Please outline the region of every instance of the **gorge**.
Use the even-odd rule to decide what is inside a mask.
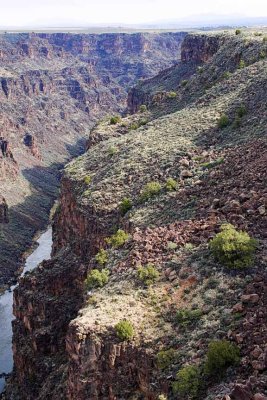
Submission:
[[[70,156],[79,153],[86,137],[86,151],[66,165],[62,174],[59,198],[53,210],[53,239],[51,259],[44,261],[33,271],[21,277],[14,293],[13,352],[15,366],[2,396],[2,400],[98,400],[148,399],[155,400],[189,398],[225,400],[265,400],[267,383],[266,322],[267,158],[266,125],[267,43],[264,29],[260,32],[245,31],[237,35],[232,31],[183,33],[126,35],[72,36],[39,34],[29,38],[19,49],[27,54],[27,63],[51,63],[47,89],[47,118],[35,122],[26,132],[11,124],[9,156],[3,158],[3,171],[18,182],[28,180],[37,209],[31,207],[31,201],[18,213],[24,232],[27,220],[36,230],[47,221],[49,208],[56,194],[58,169]],[[239,268],[223,264],[212,252],[211,243],[227,222],[237,236],[241,231],[252,245],[248,264]],[[15,194],[12,184],[5,178],[0,216],[4,243],[9,244],[13,208],[8,205]],[[6,78],[1,85],[6,98],[24,85],[25,78],[11,82]],[[213,341],[224,346],[223,356],[218,351],[213,375],[207,367]],[[134,329],[132,334],[122,340],[116,327],[125,321]],[[190,371],[189,384],[184,392],[178,371]],[[44,87],[34,73],[32,89],[26,89],[27,96]],[[14,151],[15,129],[21,132],[20,141],[27,149]],[[3,266],[3,283],[7,282],[17,268],[15,264],[12,273]],[[12,57],[19,57],[13,47],[17,39],[9,38]],[[90,285],[93,270],[98,272],[98,285]],[[80,64],[94,72],[98,77],[89,78]],[[41,101],[28,111],[37,117]],[[34,164],[31,172],[20,174],[30,161]],[[63,68],[60,56],[68,52],[63,62],[74,63]],[[61,72],[57,82],[55,69],[55,57]],[[56,128],[60,112],[65,116]],[[120,112],[122,116],[116,119],[110,118]],[[13,258],[6,251],[5,260]],[[79,145],[73,147],[74,142],[80,139]]]

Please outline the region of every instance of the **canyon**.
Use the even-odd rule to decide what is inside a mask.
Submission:
[[[157,64],[152,60],[162,48],[162,34],[158,51],[153,48],[147,79],[135,82],[139,76],[135,69],[140,52],[132,58],[133,45],[127,45],[127,54],[135,65],[127,68],[125,81],[106,108],[98,105],[91,116],[83,101],[76,103],[75,115],[87,122],[86,129],[72,138],[84,140],[87,129],[86,151],[66,165],[62,174],[60,194],[53,211],[53,236],[52,257],[21,278],[14,294],[13,352],[15,366],[2,396],[2,400],[76,400],[99,399],[108,400],[139,399],[156,400],[186,398],[226,400],[265,400],[267,395],[266,267],[267,255],[267,174],[267,117],[266,98],[267,76],[265,31],[259,32],[244,31],[238,36],[233,31],[167,35],[168,41]],[[251,266],[235,270],[225,267],[211,254],[210,243],[226,221],[257,240],[257,250]],[[225,340],[238,348],[241,358],[220,376],[206,376],[203,370],[211,340]],[[175,392],[178,371],[187,365],[197,367],[201,381],[197,393],[180,395]],[[79,46],[60,35],[52,38],[59,53],[70,49],[84,61],[89,46],[85,36]],[[85,281],[92,270],[107,270],[108,280],[104,286],[85,288]],[[30,137],[21,136],[38,164],[46,152],[29,130]],[[4,192],[0,205],[0,218],[4,228],[9,226],[12,212]],[[118,322],[130,321],[134,329],[133,338],[124,341],[115,330]],[[151,284],[145,284],[140,278],[140,268],[151,264],[157,272]],[[10,176],[20,176],[17,165],[22,165],[11,141],[8,163],[14,170]],[[109,96],[122,73],[115,60],[111,70],[119,74],[107,85]],[[124,111],[127,96],[127,111],[115,121],[106,113]],[[69,144],[74,142],[67,136],[53,151],[62,153],[64,140]],[[37,48],[46,56],[39,44],[36,48],[26,47],[27,54],[32,57]],[[34,40],[52,40],[50,36],[39,34]],[[43,171],[45,176],[57,158],[51,156],[49,168]],[[177,51],[179,63],[170,56]],[[44,142],[47,146],[53,131],[52,126],[50,134]],[[100,69],[106,70],[105,56]],[[113,50],[121,49],[121,41]],[[133,78],[127,81],[129,70]],[[9,93],[4,83],[3,91]]]
[[[0,168],[1,204],[0,218],[7,221],[7,207],[10,223],[1,225],[0,246],[0,285],[11,283],[23,264],[23,254],[31,245],[35,233],[44,228],[48,221],[49,211],[57,195],[59,183],[60,170],[68,159],[83,152],[90,130],[98,119],[109,113],[123,112],[126,106],[127,90],[140,79],[155,75],[159,70],[179,62],[181,42],[185,33],[176,33],[148,34],[144,33],[128,34],[75,34],[53,33],[49,34],[33,33],[17,34],[7,33],[0,35],[0,146]]]

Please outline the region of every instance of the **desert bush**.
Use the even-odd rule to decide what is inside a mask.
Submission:
[[[150,263],[145,266],[146,267],[140,266],[138,269],[138,276],[141,281],[147,286],[152,284],[158,279],[159,275],[159,273],[153,264]]]
[[[181,309],[176,312],[175,320],[181,327],[186,328],[186,327],[194,325],[201,317],[203,313],[202,312],[201,310],[197,309],[193,310],[185,309]]]
[[[267,43],[267,36],[264,36],[263,39],[263,43]]]
[[[240,35],[241,34],[241,30],[240,29],[236,29],[235,33],[236,35]]]
[[[108,261],[108,255],[107,251],[102,248],[101,248],[97,254],[96,253],[95,259],[99,265],[100,264],[102,266],[106,264]]]
[[[177,190],[177,186],[178,186],[177,182],[172,178],[168,178],[166,182],[165,187],[167,191],[173,191]]]
[[[227,368],[230,366],[238,364],[240,357],[239,348],[234,344],[226,340],[218,340],[216,341],[212,341],[209,345],[208,349],[207,356],[204,367],[204,372],[209,375],[223,375]]]
[[[117,154],[119,150],[118,149],[116,146],[109,146],[108,149],[108,153],[111,157],[116,154]]]
[[[236,116],[233,122],[233,125],[232,125],[234,129],[239,128],[241,125],[241,118],[238,116]]]
[[[173,390],[175,394],[179,395],[179,398],[194,399],[198,397],[198,393],[200,388],[201,381],[199,368],[197,366],[189,365],[185,366],[179,370],[176,376],[176,379],[172,386]]]
[[[85,281],[85,285],[87,290],[89,290],[95,288],[102,287],[106,284],[107,284],[109,277],[109,271],[106,269],[101,270],[101,271],[97,269],[94,269],[89,272]]]
[[[238,65],[238,68],[241,69],[245,68],[246,66],[245,61],[241,59]]]
[[[140,112],[143,113],[147,111],[147,106],[144,104],[140,106],[139,109]]]
[[[127,234],[124,230],[120,229],[118,231],[109,238],[106,239],[106,242],[112,246],[112,247],[117,248],[122,246],[129,238],[129,234]]]
[[[89,185],[91,182],[91,176],[90,175],[86,175],[83,180],[86,185]]]
[[[253,257],[256,250],[257,244],[256,240],[250,237],[248,233],[244,231],[237,231],[233,225],[229,224],[223,224],[221,227],[221,231],[209,242],[209,247],[216,259],[224,265],[230,268],[234,269],[238,269],[247,267],[251,265],[253,261]]]
[[[124,215],[133,207],[133,203],[132,203],[131,199],[127,198],[123,198],[119,206],[120,211],[122,215]]]
[[[245,115],[246,115],[247,111],[246,107],[244,106],[246,105],[241,105],[237,110],[237,116],[241,118]]]
[[[142,190],[140,195],[141,201],[146,201],[155,196],[159,194],[161,190],[161,185],[159,182],[153,181],[148,183],[147,183]]]
[[[130,340],[134,335],[134,330],[133,326],[131,322],[127,320],[123,320],[118,323],[115,326],[116,336],[117,334],[118,338],[124,341],[126,340]]]
[[[218,126],[221,130],[222,129],[228,126],[229,124],[229,118],[226,114],[222,114],[218,121]]]
[[[132,123],[129,128],[131,130],[137,130],[139,128],[139,124],[137,123]]]
[[[156,358],[156,363],[158,367],[159,368],[163,370],[169,367],[174,361],[176,357],[177,353],[173,348],[166,350],[162,350],[157,353]]]
[[[265,59],[266,57],[266,53],[263,49],[261,52],[260,50],[259,57],[261,59]]]
[[[224,163],[224,158],[219,158],[215,160],[210,162],[200,164],[200,166],[204,169],[211,169],[215,167]]]
[[[171,92],[167,92],[167,98],[172,99],[172,98],[176,98],[177,97],[177,93],[174,91],[169,91]]]
[[[115,125],[121,121],[121,117],[119,116],[112,116],[110,119],[110,123],[111,125]]]
[[[181,86],[184,87],[187,85],[188,81],[189,80],[182,80],[181,82]]]

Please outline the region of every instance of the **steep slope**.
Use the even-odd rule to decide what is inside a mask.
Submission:
[[[263,54],[267,52],[266,41],[261,36],[243,33],[240,37],[229,34],[189,35],[183,43],[182,54],[186,55],[181,66],[169,70],[137,87],[142,99],[135,92],[135,101],[129,100],[131,111],[146,101],[148,109],[126,117],[115,125],[110,125],[110,119],[103,120],[90,134],[87,152],[73,161],[66,167],[62,181],[60,200],[53,226],[53,259],[43,264],[33,273],[23,278],[15,294],[14,354],[15,370],[6,394],[8,399],[136,399],[182,398],[175,391],[176,373],[186,365],[192,365],[200,376],[196,392],[183,395],[203,399],[245,399],[263,399],[266,394],[266,286],[267,194],[266,190],[267,152],[266,129],[267,116],[266,103],[267,67]],[[235,271],[223,267],[211,254],[209,243],[224,222],[231,222],[236,228],[245,230],[258,241],[255,262],[248,268]],[[202,367],[206,360],[209,344],[214,340],[226,339],[237,345],[240,352],[240,362],[225,371],[216,370],[216,377],[204,374]],[[83,284],[87,272],[104,267],[110,272],[106,286],[85,291]],[[123,342],[116,333],[116,323],[126,319],[134,326],[134,337]],[[164,76],[166,91],[176,90],[176,96],[160,96],[154,101],[154,85]],[[153,263],[155,275],[151,285],[145,284],[139,269]],[[185,73],[188,79],[186,86],[171,86],[168,80],[176,81],[172,74],[181,76]],[[129,234],[120,242],[122,235],[113,237],[120,228]],[[242,57],[227,73],[237,53]],[[95,257],[102,247],[107,251]],[[202,72],[195,71],[201,61]],[[241,69],[241,59],[247,60]]]
[[[33,34],[5,34],[0,36],[0,141],[1,145],[0,158],[0,173],[1,195],[4,196],[9,207],[9,224],[1,227],[0,246],[0,283],[7,283],[21,264],[21,255],[30,245],[35,232],[43,228],[48,219],[48,213],[57,193],[59,169],[69,158],[82,152],[84,148],[85,139],[96,120],[105,114],[124,110],[127,96],[127,89],[139,79],[153,75],[161,69],[178,62],[180,57],[180,48],[184,33],[147,34],[104,34],[98,35],[82,34]]]

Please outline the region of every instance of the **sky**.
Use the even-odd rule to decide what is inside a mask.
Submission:
[[[222,16],[263,17],[267,17],[267,0],[159,0],[0,0],[0,26],[24,27],[29,26],[72,26],[100,24],[104,25],[123,24],[140,24],[151,23],[159,21],[170,20],[193,19],[210,16]]]

